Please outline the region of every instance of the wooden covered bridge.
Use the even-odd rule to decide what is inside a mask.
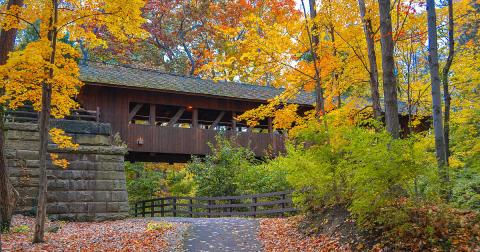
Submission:
[[[221,132],[228,137],[233,136],[240,145],[251,148],[257,156],[263,156],[267,151],[277,153],[284,149],[284,136],[281,132],[273,130],[271,118],[264,120],[256,128],[250,128],[243,122],[239,122],[234,119],[237,115],[256,107],[279,94],[283,90],[271,87],[229,82],[218,83],[207,80],[127,67],[95,64],[81,67],[81,78],[85,83],[78,98],[82,108],[99,111],[99,120],[111,124],[114,133],[118,132],[127,145],[129,153],[126,158],[132,161],[149,161],[180,162],[187,161],[192,155],[206,155],[210,150],[207,143],[215,141],[215,135]],[[310,109],[314,101],[310,94],[302,93],[292,102],[299,104],[302,110]]]

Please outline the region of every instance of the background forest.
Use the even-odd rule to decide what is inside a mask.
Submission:
[[[61,118],[70,108],[78,106],[72,98],[78,91],[78,64],[102,63],[146,68],[219,81],[233,81],[284,88],[284,92],[267,103],[238,117],[252,125],[268,117],[273,117],[274,128],[287,132],[289,140],[286,153],[259,161],[249,150],[237,146],[230,140],[219,137],[212,147],[212,154],[202,158],[194,157],[186,166],[142,163],[127,164],[128,187],[131,201],[170,194],[212,196],[256,193],[295,189],[295,203],[305,214],[310,226],[318,225],[317,217],[331,209],[346,209],[359,230],[372,239],[372,246],[385,246],[397,249],[475,250],[480,242],[480,26],[480,0],[419,1],[361,0],[324,1],[264,0],[213,1],[153,0],[127,2],[103,1],[100,5],[118,15],[104,17],[86,8],[71,16],[64,14],[57,18],[42,5],[10,0],[1,2],[2,33],[10,28],[16,32],[11,49],[2,41],[2,52],[13,51],[0,62],[0,77],[2,81],[4,105],[14,108],[30,100],[36,109]],[[315,96],[315,110],[299,114],[296,105],[289,103],[302,90]],[[60,132],[52,131],[51,136],[70,147]],[[66,24],[43,25],[49,18]],[[54,49],[52,34],[58,37],[58,54]],[[47,104],[40,94],[51,94],[51,103]],[[70,1],[60,1],[60,15]],[[21,18],[28,12],[37,14],[37,18]],[[33,73],[23,79],[25,69]],[[96,18],[78,21],[79,16]],[[48,124],[41,126],[47,136]],[[32,69],[42,68],[42,76]],[[56,32],[58,27],[66,28],[65,32]]]

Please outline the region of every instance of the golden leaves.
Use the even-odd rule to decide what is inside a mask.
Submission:
[[[75,150],[78,149],[79,145],[73,142],[72,137],[67,135],[66,134],[64,130],[56,128],[52,128],[49,132],[51,138],[53,143],[57,145],[58,145],[59,148],[66,149],[71,149]]]
[[[55,128],[51,128],[49,132],[52,142],[62,149],[71,149],[75,150],[79,148],[79,144],[74,143],[72,137],[67,135],[66,134],[62,129]],[[66,169],[69,164],[69,162],[65,159],[61,159],[57,153],[51,153],[50,155],[53,164],[60,167],[64,169]]]
[[[68,44],[57,42],[57,52],[54,65],[50,64],[49,59],[51,52],[49,40],[44,39],[28,44],[24,50],[10,53],[8,61],[5,65],[0,66],[0,86],[5,89],[5,93],[0,99],[1,102],[14,109],[25,104],[26,101],[31,102],[35,110],[41,111],[42,83],[50,84],[52,88],[52,115],[58,119],[70,113],[70,109],[79,107],[73,97],[78,94],[80,88],[83,84],[79,79],[79,69],[75,59],[79,57],[78,51]],[[53,78],[49,78],[49,69],[52,68],[54,73]]]
[[[54,7],[50,1],[25,0],[22,7],[14,6],[8,10],[2,10],[0,24],[3,29],[18,28],[24,28],[26,24],[36,22],[40,28],[35,28],[41,39],[30,43],[22,50],[10,53],[6,64],[0,66],[0,87],[4,89],[4,94],[0,98],[0,102],[13,109],[23,106],[27,102],[32,104],[35,110],[42,111],[42,87],[46,86],[51,89],[51,114],[56,118],[61,118],[69,114],[70,110],[79,106],[73,98],[78,94],[83,83],[79,80],[79,69],[76,61],[80,55],[77,49],[71,44],[63,43],[57,39],[62,35],[68,35],[72,42],[83,42],[87,47],[106,46],[106,42],[97,37],[93,30],[106,28],[114,36],[121,41],[127,41],[135,37],[141,37],[145,34],[141,26],[145,21],[141,16],[141,9],[145,4],[144,0],[80,0],[60,1],[58,8],[58,17],[54,20]],[[50,134],[53,142],[61,148],[69,148],[74,149],[79,147],[60,129],[51,129]],[[51,154],[53,163],[66,169],[68,161],[59,158],[58,154]],[[56,44],[52,43],[52,37],[48,37],[47,34],[55,34]],[[56,52],[52,59],[52,51]]]

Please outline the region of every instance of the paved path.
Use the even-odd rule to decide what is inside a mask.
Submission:
[[[250,252],[263,251],[261,244],[256,238],[259,226],[258,220],[253,219],[231,218],[157,218],[155,219],[171,222],[181,222],[191,224],[186,233],[184,241],[184,251],[193,251],[198,252],[207,251],[211,252],[236,251],[246,251]]]

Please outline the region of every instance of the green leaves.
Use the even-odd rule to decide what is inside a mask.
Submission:
[[[288,182],[292,184],[297,192],[296,202],[306,210],[337,204],[347,203],[350,210],[357,218],[361,222],[382,208],[392,204],[402,197],[422,197],[432,199],[436,199],[435,188],[437,182],[435,170],[433,153],[429,151],[431,143],[428,136],[413,136],[409,138],[395,140],[385,131],[378,132],[372,129],[352,126],[330,127],[327,132],[320,126],[312,126],[299,132],[296,145],[289,145],[287,155],[271,161],[268,165],[277,169],[286,171]],[[311,147],[303,148],[298,142],[310,143]]]
[[[196,194],[199,196],[226,196],[246,194],[263,193],[284,190],[289,188],[286,179],[285,173],[280,170],[272,170],[269,167],[259,163],[255,158],[254,153],[249,149],[237,146],[234,142],[228,139],[218,136],[214,145],[211,145],[212,153],[208,155],[203,159],[194,156],[193,159],[187,166],[188,171],[192,173],[196,188]]]

